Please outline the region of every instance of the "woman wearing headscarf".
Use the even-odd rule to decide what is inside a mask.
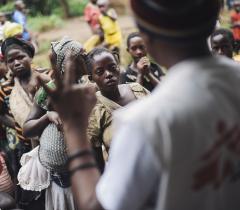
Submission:
[[[62,124],[57,112],[55,112],[48,99],[48,95],[43,88],[40,88],[35,96],[34,105],[24,125],[24,134],[29,137],[33,137],[40,136],[39,158],[42,165],[50,171],[52,181],[46,192],[46,209],[61,210],[75,210],[75,207],[70,186],[69,174],[66,171],[66,166],[65,157],[66,149],[63,140],[63,135],[61,131]],[[52,42],[51,45],[52,52],[50,56],[53,68],[60,72],[61,76],[65,73],[67,57],[71,54],[74,57],[83,56],[84,52],[82,45],[78,42],[66,37],[61,40],[56,42]],[[80,83],[88,83],[88,78],[83,68],[79,73],[78,77]],[[55,87],[54,79],[47,84],[48,87],[53,88]],[[43,140],[44,136],[48,132],[49,136]],[[52,149],[49,153],[50,147]],[[49,154],[50,156],[45,159]],[[55,165],[52,165],[53,161]]]
[[[12,174],[15,184],[17,184],[16,179],[18,171],[20,167],[20,159],[23,154],[31,150],[31,143],[30,139],[25,138],[22,133],[22,128],[23,124],[27,117],[33,104],[33,98],[37,90],[40,86],[38,78],[39,77],[45,81],[43,82],[47,82],[51,79],[47,76],[39,73],[35,71],[31,68],[31,63],[35,53],[34,47],[30,43],[23,40],[12,37],[5,40],[2,45],[1,48],[5,63],[7,67],[12,73],[14,80],[8,81],[1,85],[0,96],[0,106],[1,114],[3,118],[2,122],[5,126],[9,127],[13,127],[16,131],[16,138],[12,138],[14,142],[10,142],[11,138],[8,135],[8,141],[6,145],[6,149],[12,158],[12,163],[11,163],[14,173]],[[18,192],[16,198],[18,201],[20,195]],[[23,192],[20,196],[24,196]]]

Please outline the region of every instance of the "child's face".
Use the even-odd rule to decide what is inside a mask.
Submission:
[[[99,9],[101,13],[105,13],[107,11],[108,7],[108,5],[106,4],[102,4],[104,5],[98,5]]]

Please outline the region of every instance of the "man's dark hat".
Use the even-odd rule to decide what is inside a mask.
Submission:
[[[215,26],[219,14],[220,6],[220,0],[131,0],[131,6],[134,14],[136,18],[137,24],[142,28],[156,35],[169,37],[176,38],[181,38],[192,37],[201,35],[206,37],[210,35]]]

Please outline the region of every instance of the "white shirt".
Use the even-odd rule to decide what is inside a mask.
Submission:
[[[233,149],[238,148],[236,143],[240,134],[240,129],[234,127],[240,125],[240,66],[226,58],[209,57],[202,59],[184,61],[172,67],[165,79],[153,94],[145,100],[135,103],[124,109],[117,112],[115,118],[115,128],[118,128],[111,149],[109,163],[97,187],[97,196],[102,206],[107,210],[130,210],[145,209],[151,207],[151,198],[154,198],[154,192],[158,191],[158,196],[154,205],[156,209],[165,210],[191,210],[203,210],[240,209],[240,185],[238,168],[240,157]],[[232,150],[226,146],[229,141],[236,141]]]

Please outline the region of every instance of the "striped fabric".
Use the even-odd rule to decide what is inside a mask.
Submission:
[[[0,175],[0,192],[5,192],[10,194],[11,196],[13,193],[13,183],[9,174],[8,171],[5,161],[1,153],[0,155],[0,162],[2,169],[2,173]]]
[[[11,82],[7,81],[3,83],[2,82],[0,89],[0,107],[7,109],[8,110],[0,110],[0,113],[3,113],[5,111],[4,115],[5,114],[9,114],[12,118],[14,118],[12,114],[10,109],[9,108],[9,97],[13,88],[13,84]],[[21,141],[30,141],[24,137],[22,133],[22,129],[15,121],[15,129],[17,133],[17,138]]]

